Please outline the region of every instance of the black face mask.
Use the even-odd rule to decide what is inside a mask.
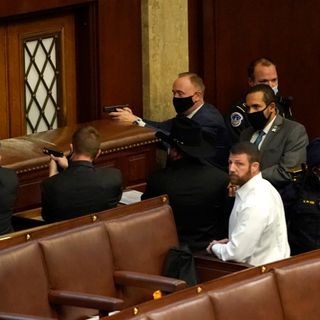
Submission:
[[[194,105],[194,103],[192,99],[193,96],[191,96],[182,98],[173,97],[173,103],[175,110],[177,114],[181,114],[185,112]]]
[[[252,127],[256,130],[261,130],[264,128],[268,121],[271,115],[271,112],[268,117],[267,119],[263,113],[269,105],[263,109],[263,110],[252,113],[247,113],[247,117]]]

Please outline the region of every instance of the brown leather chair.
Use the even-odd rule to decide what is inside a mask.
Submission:
[[[206,295],[196,295],[192,294],[194,295],[189,297],[183,300],[183,305],[176,304],[175,306],[173,302],[173,308],[169,308],[165,306],[149,313],[147,319],[152,320],[175,319],[192,320],[196,319],[207,320],[216,320],[214,312],[210,298]]]
[[[173,291],[178,288],[185,288],[185,282],[175,279],[168,278],[155,275],[129,271],[125,270],[114,272],[113,257],[105,224],[103,222],[93,225],[76,228],[38,241],[43,251],[45,261],[48,271],[49,282],[52,289],[49,294],[50,301],[53,303],[58,303],[57,311],[60,319],[79,319],[85,315],[88,317],[96,315],[99,311],[104,314],[108,312],[121,309],[123,305],[122,295],[118,287],[128,285],[151,288],[154,290],[159,287]],[[65,298],[70,299],[70,306],[66,306]],[[130,235],[123,233],[123,237],[130,237]],[[129,240],[135,242],[134,237]]]
[[[69,293],[69,297],[72,301],[70,306],[58,306],[57,311],[60,319],[77,319],[84,316],[90,317],[98,314],[100,309],[106,311],[112,311],[120,309],[123,303],[122,299],[117,299],[117,293],[113,276],[113,264],[111,251],[105,228],[103,224],[99,223],[94,225],[77,228],[40,240],[39,242],[43,252],[45,261],[47,268],[50,285],[52,289],[49,294],[51,302],[56,303],[65,297],[60,295],[61,290]],[[93,308],[82,308],[91,306]]]
[[[8,249],[2,250],[0,260],[0,308],[1,312],[0,319],[14,319],[25,314],[25,318],[34,316],[50,318],[56,318],[57,315],[54,309],[50,304],[48,298],[48,292],[49,288],[45,268],[38,243],[34,242],[24,244]]]
[[[205,288],[212,300],[214,307],[215,315],[217,320],[231,320],[235,319],[244,320],[250,319],[269,320],[284,320],[283,315],[280,297],[277,289],[277,285],[273,273],[268,273],[257,276],[249,277],[249,278],[217,289],[214,282],[209,286]]]
[[[282,267],[274,270],[278,285],[285,315],[285,318],[295,320],[299,319],[318,320],[320,317],[320,293],[319,289],[320,281],[320,259],[314,259],[303,261]]]
[[[114,260],[115,269],[119,272],[123,270],[143,273],[153,275],[162,275],[165,260],[170,248],[178,245],[178,240],[175,223],[170,205],[165,205],[160,209],[153,209],[132,215],[127,215],[114,220],[104,221],[109,236]],[[152,299],[152,292],[156,289],[150,290],[141,289],[131,286],[126,286],[123,290],[123,294],[126,306],[131,305]],[[178,288],[172,286],[167,288],[158,284],[158,289],[171,292]]]

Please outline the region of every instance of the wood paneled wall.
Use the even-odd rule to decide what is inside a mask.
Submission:
[[[262,0],[258,1],[246,0],[237,1],[229,0],[189,0],[189,15],[190,69],[203,76],[207,88],[206,93],[207,100],[215,104],[224,113],[228,110],[229,106],[243,94],[247,88],[247,73],[246,69],[249,62],[257,57],[266,56],[274,60],[277,65],[279,77],[279,87],[283,95],[290,95],[294,97],[294,114],[296,119],[305,125],[311,139],[320,135],[320,127],[318,123],[320,118],[319,98],[320,86],[319,76],[320,70],[320,43],[319,39],[320,21],[319,17],[320,7],[320,2],[316,0],[301,1],[297,0]]]
[[[294,99],[294,112],[296,119],[306,125],[310,138],[320,136],[318,121],[320,114],[318,95],[320,84],[318,77],[320,73],[320,41],[318,41],[320,2],[316,0],[301,1],[297,0],[262,0],[258,1],[246,0],[239,1],[227,0],[189,0],[189,36],[190,70],[197,72],[203,77],[207,88],[206,95],[207,100],[215,104],[224,114],[228,108],[247,88],[247,79],[246,68],[249,61],[260,56],[267,56],[276,62],[280,80],[280,89],[283,95],[292,95]],[[141,38],[141,21],[140,0],[58,0],[50,1],[2,0],[0,4],[0,21],[36,16],[46,13],[57,13],[66,10],[74,11],[77,21],[78,81],[79,121],[87,121],[106,116],[101,111],[103,105],[129,103],[138,115],[142,115],[142,71]]]
[[[36,21],[40,18],[60,15],[66,12],[75,16],[75,34],[77,81],[77,105],[78,123],[106,117],[102,110],[103,106],[108,105],[128,103],[137,115],[142,115],[142,76],[141,31],[141,17],[140,0],[54,0],[50,1],[34,0],[1,0],[0,5],[0,24],[5,26],[18,21]]]

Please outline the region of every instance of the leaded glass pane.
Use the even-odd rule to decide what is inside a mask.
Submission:
[[[58,104],[58,99],[57,84],[59,72],[57,64],[57,45],[58,35],[49,35],[51,36],[34,39],[25,40],[24,45],[24,60],[25,66],[24,70],[25,74],[25,110],[27,126],[27,134],[58,128],[58,114],[59,109]]]

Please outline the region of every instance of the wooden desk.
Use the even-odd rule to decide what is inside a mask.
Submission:
[[[20,181],[18,196],[14,211],[16,212],[41,206],[41,199],[40,184],[42,180],[48,177],[48,172],[49,156],[42,154],[43,147],[60,150],[67,153],[68,152],[73,133],[79,126],[90,125],[94,127],[100,132],[102,140],[101,148],[102,152],[101,156],[96,160],[96,165],[102,167],[114,167],[118,168],[122,171],[125,188],[131,188],[143,190],[147,176],[156,168],[156,146],[157,140],[154,134],[154,130],[131,125],[121,125],[106,119],[70,126],[35,134],[2,140],[1,142],[2,166],[16,169]]]
[[[219,259],[213,255],[204,251],[200,252],[194,253],[195,264],[196,266],[198,278],[201,283],[214,279],[224,276],[228,274],[246,269],[252,266],[244,263],[232,262],[225,262]]]

